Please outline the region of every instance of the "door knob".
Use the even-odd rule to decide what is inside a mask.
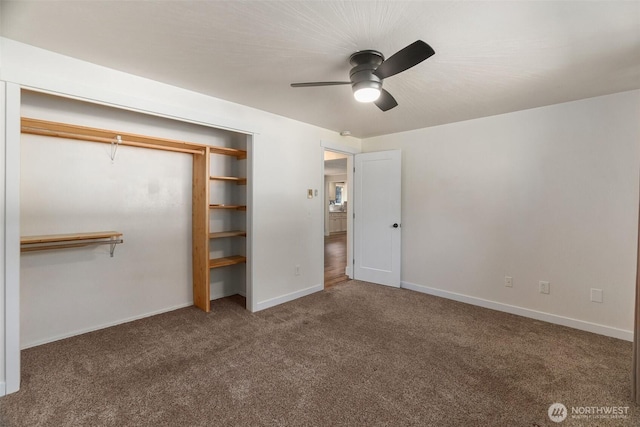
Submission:
[[[393,228],[398,228],[399,227],[398,223],[394,223],[393,226]]]

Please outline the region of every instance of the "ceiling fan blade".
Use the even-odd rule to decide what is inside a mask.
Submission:
[[[421,40],[418,40],[399,51],[384,61],[374,72],[377,77],[384,79],[404,71],[418,64],[436,53],[427,43],[426,43]]]
[[[308,87],[325,86],[342,85],[351,84],[351,82],[345,82],[333,81],[331,82],[317,82],[297,83],[293,83],[292,82],[291,87]]]
[[[384,89],[381,89],[381,93],[378,99],[374,101],[375,105],[379,107],[383,112],[391,109],[397,106],[398,104],[394,97],[390,93]]]

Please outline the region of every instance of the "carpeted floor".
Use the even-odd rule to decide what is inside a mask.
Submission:
[[[238,297],[214,301],[211,314],[187,308],[22,351],[22,387],[19,392],[0,399],[0,423],[3,427],[32,426],[512,426],[640,426],[638,409],[630,402],[632,344],[626,342],[409,291],[351,281],[324,291],[253,315],[242,308]],[[558,424],[550,421],[546,411],[556,401],[568,407],[629,407],[627,419],[568,419]]]

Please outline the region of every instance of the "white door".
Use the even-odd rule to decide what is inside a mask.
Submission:
[[[400,287],[401,240],[401,150],[374,152],[355,155],[354,190],[354,278],[360,280],[396,287]]]

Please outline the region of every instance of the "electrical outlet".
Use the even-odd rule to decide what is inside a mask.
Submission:
[[[539,292],[543,294],[550,294],[550,282],[546,281],[539,281]]]
[[[295,265],[294,270],[294,274],[295,276],[299,276],[300,274],[300,265]]]
[[[504,283],[506,287],[513,287],[513,278],[509,276],[505,276]]]
[[[591,288],[591,301],[593,302],[602,303],[603,301],[603,291],[604,290],[600,289]]]

